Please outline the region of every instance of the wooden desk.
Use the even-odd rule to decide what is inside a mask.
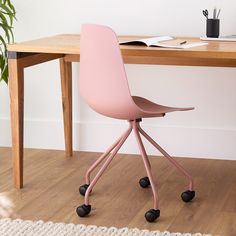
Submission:
[[[8,46],[9,68],[9,83],[10,91],[11,113],[12,141],[12,147],[14,182],[16,188],[23,188],[23,131],[24,109],[24,68],[52,60],[60,59],[61,83],[65,141],[66,156],[72,156],[72,62],[78,62],[80,53],[79,43],[80,39],[79,35],[67,35],[59,35],[22,43],[10,45]],[[205,66],[230,67],[236,67],[236,42],[209,42],[209,44],[204,46],[187,49],[170,49],[154,47],[136,46],[120,46],[125,63],[132,64],[149,64],[170,65]],[[190,38],[183,38],[180,40],[195,41],[199,41],[198,39]],[[123,40],[131,39],[133,37],[119,37]]]

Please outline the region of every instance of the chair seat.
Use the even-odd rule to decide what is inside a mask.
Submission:
[[[140,109],[142,113],[142,118],[149,117],[155,117],[164,116],[165,114],[165,113],[177,111],[184,111],[193,110],[194,108],[195,107],[182,108],[170,107],[157,104],[149,100],[142,97],[136,96],[132,96],[133,100],[135,103]]]

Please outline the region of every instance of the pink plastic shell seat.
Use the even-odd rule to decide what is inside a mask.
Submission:
[[[194,108],[178,108],[165,106],[157,104],[145,98],[137,96],[131,96],[126,75],[123,61],[117,37],[113,30],[105,26],[87,24],[82,26],[81,42],[80,47],[80,73],[79,86],[81,95],[91,108],[97,112],[106,116],[118,119],[123,119],[129,121],[129,127],[96,161],[87,171],[85,179],[86,183],[80,187],[80,193],[85,196],[85,200],[84,204],[78,207],[76,211],[79,216],[83,217],[89,214],[91,210],[91,206],[89,203],[89,196],[94,186],[107,168],[117,153],[132,131],[134,132],[143,161],[147,173],[146,177],[140,179],[140,187],[151,186],[154,203],[153,208],[146,212],[145,217],[147,221],[152,222],[160,216],[159,203],[157,192],[155,185],[150,163],[141,138],[141,135],[149,141],[155,148],[159,150],[168,161],[176,167],[178,171],[186,177],[188,181],[188,190],[182,193],[181,197],[183,201],[187,202],[192,200],[195,195],[193,188],[193,181],[191,175],[173,158],[152,139],[140,126],[141,118],[156,117],[162,117],[168,112],[192,110]],[[92,180],[90,179],[91,173],[103,162],[105,162]]]
[[[173,108],[156,104],[144,98],[131,96],[118,40],[116,34],[109,27],[97,25],[88,25],[82,25],[80,60],[80,95],[84,98],[91,108],[97,112],[109,117],[128,120],[134,120],[138,118],[161,116],[168,112],[190,110],[194,108]]]

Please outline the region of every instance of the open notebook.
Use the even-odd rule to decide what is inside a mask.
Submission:
[[[184,49],[201,46],[209,44],[205,42],[190,42],[184,41],[184,42],[178,39],[174,39],[173,37],[167,36],[161,36],[159,37],[154,37],[141,39],[137,39],[128,41],[123,41],[119,42],[121,46],[122,45],[145,45],[148,47],[156,47],[173,48]]]

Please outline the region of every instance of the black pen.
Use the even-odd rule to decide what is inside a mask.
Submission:
[[[186,42],[188,41],[183,41],[178,44],[182,45],[188,43]]]

